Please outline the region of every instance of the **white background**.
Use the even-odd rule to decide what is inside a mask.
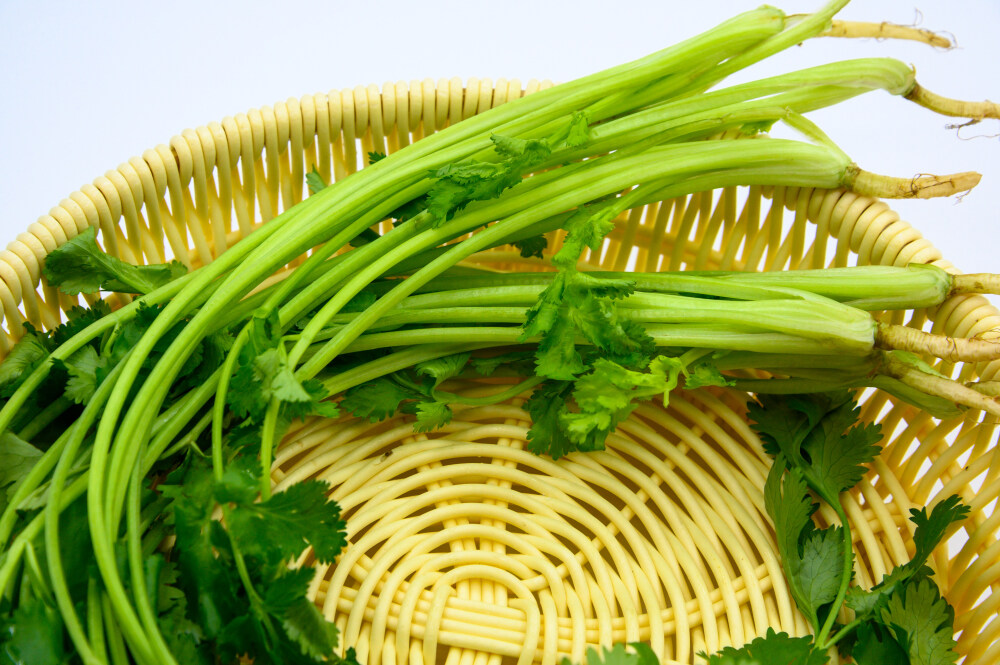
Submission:
[[[217,2],[209,0],[130,1],[0,0],[0,246],[84,183],[183,130],[279,100],[363,84],[451,76],[564,80],[649,53],[759,4],[758,0],[697,0],[544,2],[537,0],[350,3],[317,0]],[[960,201],[900,202],[893,206],[937,245],[948,259],[967,272],[1000,270],[994,239],[1000,189],[1000,122],[992,121],[962,131],[961,139],[944,125],[954,122],[877,91],[813,117],[864,169],[898,176],[976,170],[985,176],[979,188]],[[817,39],[758,66],[740,78],[759,77],[836,58],[891,55],[915,66],[922,85],[943,95],[970,99],[999,98],[1000,4],[997,0],[923,1],[921,18],[912,0],[857,0],[840,18],[913,24],[955,34],[959,48],[945,51],[916,43]],[[815,10],[823,0],[772,0],[790,13]]]

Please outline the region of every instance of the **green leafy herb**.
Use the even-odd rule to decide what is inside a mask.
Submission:
[[[48,255],[42,272],[50,284],[71,295],[97,292],[101,290],[140,294],[146,294],[186,273],[186,267],[177,261],[161,264],[136,266],[106,254],[96,242],[96,230],[90,227]]]

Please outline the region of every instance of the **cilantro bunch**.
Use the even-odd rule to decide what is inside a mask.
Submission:
[[[847,392],[761,397],[759,403],[750,405],[749,416],[774,462],[765,484],[765,507],[774,525],[780,557],[792,597],[815,631],[815,636],[793,637],[772,630],[739,649],[729,647],[707,658],[710,665],[738,662],[781,663],[785,665],[821,665],[828,662],[828,650],[835,645],[842,655],[861,665],[951,665],[957,661],[954,637],[954,612],[935,583],[926,561],[954,524],[963,520],[970,510],[955,495],[942,500],[931,509],[911,509],[916,553],[910,561],[897,566],[870,590],[853,584],[854,552],[850,526],[840,496],[862,480],[868,464],[879,454],[880,427],[858,422],[858,410]],[[819,506],[817,499],[832,507],[840,524],[819,529],[811,518]]]
[[[996,357],[989,345],[904,335],[876,323],[866,311],[884,303],[902,309],[940,304],[958,285],[933,272],[854,277],[790,275],[788,283],[742,281],[730,275],[597,275],[583,269],[582,259],[600,256],[620,214],[641,205],[705,190],[742,185],[852,188],[862,194],[948,195],[941,181],[884,178],[862,171],[803,114],[879,88],[903,96],[917,88],[909,66],[886,58],[841,62],[740,85],[723,85],[727,75],[823,32],[846,0],[833,0],[815,14],[789,21],[777,8],[761,7],[660,52],[520,99],[463,121],[391,155],[372,154],[363,170],[328,186],[317,172],[307,178],[311,194],[196,271],[178,265],[134,266],[107,256],[89,231],[50,254],[43,273],[49,285],[70,294],[113,292],[103,304],[68,312],[69,322],[47,333],[31,328],[0,367],[0,654],[11,662],[168,665],[184,662],[322,663],[352,658],[306,597],[308,572],[298,561],[335,559],[345,539],[337,507],[321,484],[309,480],[273,494],[271,464],[282,435],[293,420],[347,412],[376,421],[402,410],[422,431],[448,425],[456,409],[527,396],[532,451],[557,456],[598,448],[641,399],[662,399],[678,386],[729,385],[764,394],[876,385],[939,415],[969,408],[1000,412],[991,396],[938,375],[914,351],[967,359]],[[830,636],[839,605],[855,601],[841,572],[833,597],[796,592],[813,603],[819,643],[865,644],[889,634],[902,646],[907,602],[936,605],[920,567],[887,584],[885,605],[871,601],[872,629],[846,625]],[[855,470],[827,481],[809,466],[820,444],[806,438],[781,448],[779,470],[793,480],[769,486],[794,504],[803,485],[828,500]],[[470,256],[506,244],[554,270],[505,282],[462,265]],[[808,509],[799,509],[789,535],[848,564],[847,550],[833,547],[844,532],[810,531]],[[787,123],[806,139],[707,140],[725,131],[749,137],[777,122]],[[452,386],[473,378],[496,387],[473,398]],[[947,100],[923,94],[911,98],[950,113]],[[565,230],[562,246],[552,253],[546,238]],[[393,227],[381,235],[372,228],[391,218]],[[802,558],[787,541],[786,559]]]

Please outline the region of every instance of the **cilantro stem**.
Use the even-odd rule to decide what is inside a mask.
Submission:
[[[853,564],[853,541],[849,521],[838,496],[831,502],[828,497],[824,497],[836,513],[841,523],[843,543],[841,578],[837,594],[824,623],[816,638],[816,643],[820,649],[826,649],[837,640],[826,641],[843,604],[852,578]]]
[[[450,403],[474,406],[482,406],[496,404],[517,396],[545,381],[544,377],[535,376],[527,379],[496,393],[478,398],[464,396],[442,391],[434,390],[434,397],[439,401]]]
[[[103,613],[101,605],[101,594],[97,579],[92,576],[88,579],[87,592],[87,633],[98,663],[107,663],[107,646],[105,640],[105,634],[102,619]]]
[[[821,648],[828,648],[834,645],[849,634],[863,622],[861,618],[856,618],[847,624],[841,627],[839,631],[827,640],[825,646],[821,646]]]
[[[146,583],[142,537],[144,530],[140,524],[141,504],[141,481],[143,477],[139,466],[134,466],[129,481],[129,494],[126,505],[126,545],[129,569],[131,576],[133,604],[143,625],[146,637],[152,642],[151,647],[155,661],[166,665],[176,665],[176,661],[159,628],[156,610],[151,606],[149,590]],[[159,590],[153,589],[154,594]]]
[[[260,492],[262,501],[268,500],[271,495],[271,472],[272,454],[274,447],[276,434],[277,420],[281,403],[278,399],[272,398],[268,405],[263,422],[260,455],[261,472],[260,479]]]
[[[53,401],[47,406],[16,434],[18,437],[26,441],[31,441],[49,425],[70,408],[73,406],[73,402],[63,394]]]

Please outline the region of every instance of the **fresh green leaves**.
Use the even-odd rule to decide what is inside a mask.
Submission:
[[[490,137],[500,158],[499,162],[487,162],[471,161],[445,165],[432,173],[436,181],[425,197],[423,205],[431,216],[433,226],[439,226],[453,217],[459,211],[474,201],[497,198],[506,190],[521,182],[522,177],[534,167],[545,161],[551,153],[549,142],[544,139],[524,139],[495,135]]]
[[[627,646],[619,643],[610,648],[602,647],[600,651],[592,647],[588,648],[585,660],[578,665],[659,665],[659,660],[648,644],[640,643],[632,643]],[[561,661],[561,665],[571,665],[571,661],[567,657]]]
[[[776,632],[769,627],[765,636],[756,638],[739,649],[728,646],[716,654],[709,656],[703,653],[702,657],[707,659],[709,665],[748,665],[753,662],[762,665],[825,665],[828,661],[827,653],[815,647],[810,637],[791,637],[785,632]]]
[[[878,452],[879,428],[858,423],[859,412],[847,392],[808,395],[758,396],[759,404],[750,405],[749,414],[769,453],[776,458],[764,486],[765,507],[774,524],[778,547],[793,599],[816,631],[816,637],[789,638],[771,631],[740,650],[726,649],[709,659],[710,665],[753,658],[762,663],[826,663],[826,650],[834,645],[860,665],[952,665],[956,660],[953,634],[954,614],[932,580],[926,561],[953,524],[965,518],[969,510],[955,496],[942,500],[928,513],[926,509],[911,510],[916,548],[914,559],[893,569],[875,588],[866,591],[851,585],[853,573],[852,537],[839,494],[853,487],[864,476],[866,466]],[[818,506],[813,499],[814,494],[831,505],[842,524],[819,530],[811,519]],[[844,602],[855,613],[855,620],[834,635],[830,634],[833,619]]]
[[[291,485],[286,491],[274,495],[266,501],[258,503],[244,501],[237,504],[238,508],[231,511],[227,525],[231,533],[241,544],[245,554],[268,560],[284,560],[298,555],[307,544],[312,546],[317,561],[332,563],[345,544],[344,526],[337,504],[326,499],[327,485],[315,479]]]
[[[327,395],[320,382],[313,379],[299,381],[295,376],[282,341],[277,311],[256,311],[250,325],[249,342],[240,350],[239,365],[231,382],[240,389],[228,392],[228,404],[235,414],[256,423],[262,422],[269,403],[274,400],[280,403],[281,414],[285,419],[300,418],[313,414],[335,417],[337,413],[336,404],[324,401]]]
[[[96,230],[90,227],[77,236],[47,255],[43,273],[50,284],[70,295],[97,292],[103,290],[139,294],[146,294],[185,274],[188,269],[176,260],[166,264],[136,266],[106,254],[96,242]]]
[[[9,619],[0,621],[0,665],[64,665],[68,656],[63,643],[63,623],[58,611],[40,599],[34,599],[22,605],[13,611]]]
[[[937,665],[952,664],[958,659],[954,649],[954,611],[941,596],[935,584],[929,580],[923,580],[915,584],[907,585],[901,592],[890,597],[885,608],[880,614],[881,623],[889,629],[896,640],[907,653],[911,665]]]
[[[8,504],[8,497],[16,488],[18,482],[28,473],[42,455],[42,451],[29,443],[19,438],[11,432],[4,432],[0,437],[0,511],[5,510]]]
[[[332,654],[337,644],[337,631],[305,596],[313,575],[310,568],[291,569],[287,566],[311,546],[318,561],[333,562],[347,541],[338,505],[326,497],[327,485],[315,480],[298,483],[262,502],[255,501],[259,480],[252,465],[236,460],[230,464],[222,480],[216,480],[209,469],[198,461],[190,460],[185,468],[175,472],[161,492],[172,499],[171,510],[175,521],[180,572],[172,582],[185,593],[183,601],[174,595],[174,610],[160,616],[161,626],[185,626],[184,620],[192,620],[204,633],[185,643],[194,646],[206,663],[246,656],[261,664],[339,662]],[[221,505],[226,527],[214,515]],[[177,607],[187,610],[179,617]]]

